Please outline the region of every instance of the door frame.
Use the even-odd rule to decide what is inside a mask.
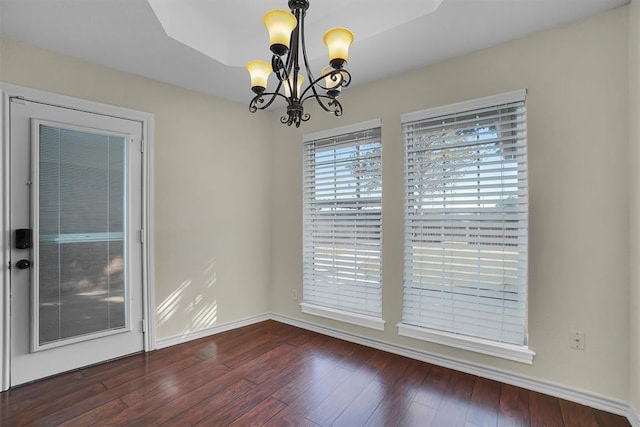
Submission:
[[[0,200],[0,213],[2,233],[0,239],[0,392],[8,390],[10,385],[11,341],[10,297],[11,279],[9,268],[11,235],[10,220],[11,199],[10,201],[10,128],[9,104],[11,98],[22,98],[29,101],[141,122],[143,146],[142,185],[142,246],[143,256],[142,263],[144,352],[155,350],[155,310],[153,306],[154,273],[153,228],[153,160],[154,114],[72,97],[6,83],[0,82],[0,115],[2,119],[0,138],[1,149],[0,154],[0,185],[2,189],[2,196]]]

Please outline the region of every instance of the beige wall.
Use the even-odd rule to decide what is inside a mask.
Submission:
[[[8,40],[0,40],[0,81],[155,113],[155,288],[158,311],[158,338],[167,338],[213,325],[213,318],[220,324],[271,311],[368,337],[506,370],[624,400],[629,399],[629,388],[636,407],[640,406],[638,317],[640,277],[637,264],[640,241],[640,227],[638,123],[627,126],[628,106],[638,113],[638,89],[628,98],[629,80],[628,53],[635,49],[633,72],[637,78],[637,40],[628,45],[628,35],[638,38],[638,0],[631,5],[583,21],[350,90],[342,96],[346,114],[338,120],[312,107],[313,119],[298,130],[279,125],[275,115],[263,112],[249,117],[246,105],[231,103]],[[397,336],[397,326],[402,314],[402,145],[399,116],[403,113],[522,88],[528,88],[530,188],[530,347],[537,352],[533,367]],[[383,123],[384,213],[384,333],[301,314],[298,303],[290,300],[291,288],[302,294],[301,134],[380,117]],[[586,333],[586,351],[569,350],[568,330],[580,329]],[[633,200],[629,205],[629,166],[632,171]],[[631,308],[628,302],[630,273],[633,279]],[[634,219],[631,243],[629,237],[629,211]],[[628,244],[633,246],[630,272]],[[631,335],[629,308],[633,311]],[[631,146],[632,160],[626,161]]]
[[[573,24],[346,91],[342,99],[346,114],[339,120],[312,108],[312,119],[297,131],[273,123],[275,142],[273,153],[272,275],[274,312],[371,338],[407,346],[586,390],[627,401],[629,385],[628,198],[627,8],[622,8]],[[403,188],[400,114],[513,90],[528,88],[528,122],[530,178],[530,346],[537,354],[532,366],[507,361],[397,336],[396,324],[401,320],[402,296]],[[384,333],[301,314],[298,304],[290,299],[291,288],[302,294],[301,134],[372,119],[382,118],[383,154],[383,314],[386,324]],[[586,351],[570,350],[568,332],[575,329],[586,332]]]
[[[263,160],[269,156],[268,114],[250,116],[247,106],[228,102],[147,79],[106,68],[5,39],[1,46],[0,81],[148,112],[155,114],[155,257],[155,302],[158,309],[157,338],[165,338],[267,312],[270,265],[268,256],[270,237],[270,203],[269,162]]]
[[[630,162],[630,201],[631,205],[630,216],[631,231],[630,272],[631,277],[630,310],[630,403],[635,406],[636,410],[640,410],[640,0],[633,0],[629,7],[629,86]]]

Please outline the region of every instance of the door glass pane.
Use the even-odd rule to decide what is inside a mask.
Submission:
[[[125,138],[54,127],[40,124],[39,129],[39,263],[38,267],[39,346],[77,337],[126,327],[126,277],[125,230],[126,206],[125,199],[126,178]]]

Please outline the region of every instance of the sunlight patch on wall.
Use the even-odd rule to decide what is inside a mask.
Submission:
[[[192,281],[190,280],[186,280],[163,301],[158,307],[157,311],[158,321],[158,325],[161,326],[171,319],[175,315],[179,308],[179,304],[183,298],[183,295],[186,289],[191,285]]]
[[[184,335],[197,331],[211,328],[216,325],[218,317],[218,300],[214,290],[217,283],[216,260],[214,256],[206,262],[204,268],[200,267],[195,270],[203,272],[185,280],[159,304],[157,311],[158,326],[162,326],[174,319],[184,325],[180,333]]]
[[[192,326],[192,330],[196,330],[205,329],[212,327],[216,324],[217,318],[217,301],[215,300],[211,303],[206,305],[198,310],[193,316]]]

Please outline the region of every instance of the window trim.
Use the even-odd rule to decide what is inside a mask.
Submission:
[[[407,113],[401,115],[401,125],[407,122],[415,121],[438,116],[448,115],[465,111],[478,109],[516,102],[526,99],[527,89],[521,89],[501,94],[494,95],[467,101],[460,102],[442,106],[435,107],[419,111]]]
[[[353,312],[349,312],[328,307],[320,306],[312,303],[302,302],[300,305],[302,313],[304,313],[326,318],[372,329],[380,331],[384,331],[386,321],[381,318],[375,317]]]
[[[536,353],[529,348],[528,343],[527,329],[529,308],[528,286],[527,285],[525,311],[525,344],[521,345],[501,342],[488,339],[469,336],[430,328],[411,325],[401,322],[397,324],[399,335],[407,337],[488,355],[527,364],[533,364],[533,359]],[[401,114],[401,127],[410,122],[423,120],[467,111],[493,107],[504,104],[526,101],[527,89],[523,89],[505,93],[447,105],[409,113]],[[404,174],[408,165],[404,164]],[[403,147],[406,143],[403,136]],[[403,294],[405,291],[405,287],[403,282]],[[404,303],[402,311],[404,317]],[[406,222],[404,226],[406,231]]]
[[[311,141],[329,138],[349,133],[352,133],[360,131],[365,131],[374,128],[382,127],[381,119],[375,119],[367,121],[353,124],[331,129],[303,135],[303,144]]]
[[[303,300],[300,304],[302,313],[313,315],[380,331],[384,331],[385,325],[385,321],[381,310],[380,317],[361,313],[343,310],[337,308],[320,305],[313,302],[304,300],[304,292],[305,284],[303,278]],[[365,131],[377,128],[382,132],[382,122],[380,118],[348,125],[336,128],[303,135],[303,146],[310,142],[337,137],[348,134]],[[382,268],[383,259],[382,250],[382,241],[380,241],[380,268]],[[382,275],[380,278],[380,291],[382,300]],[[382,228],[382,212],[380,213],[380,225]],[[382,195],[381,194],[380,207],[382,211]],[[380,153],[380,161],[382,161],[382,153]],[[304,194],[303,196],[303,211],[304,209]],[[380,143],[382,143],[382,135],[381,138]]]
[[[397,323],[398,335],[430,342],[479,353],[523,363],[533,365],[533,357],[537,354],[526,345],[522,346],[504,343],[437,330],[400,323]]]

